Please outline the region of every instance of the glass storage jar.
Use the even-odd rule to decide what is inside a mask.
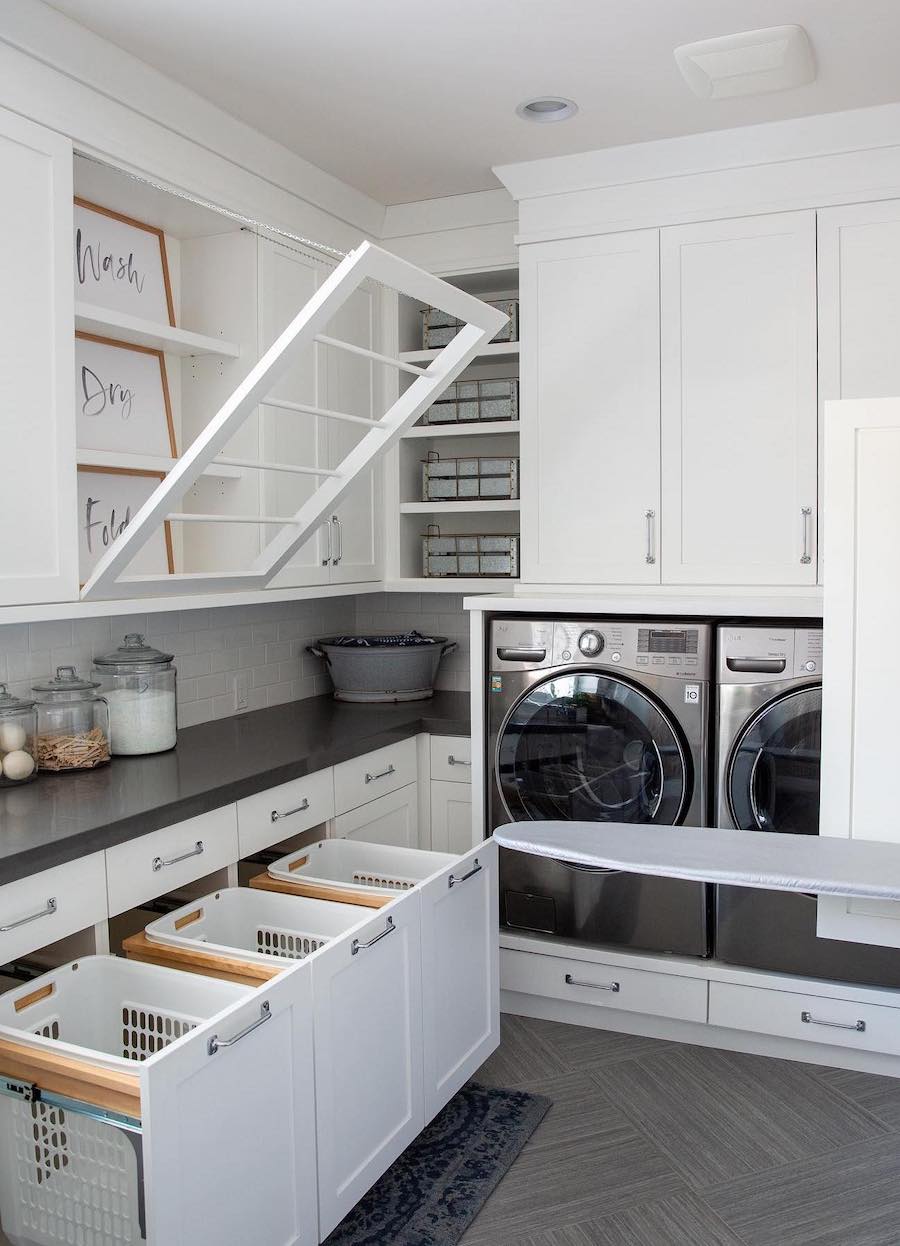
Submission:
[[[10,694],[5,683],[0,683],[0,786],[15,784],[31,781],[37,776],[36,753],[36,714],[33,701],[18,698]]]
[[[142,634],[132,633],[125,636],[123,645],[111,653],[95,658],[94,667],[109,707],[110,741],[113,755],[144,755],[170,750],[176,743],[176,668],[172,665],[173,655],[164,653],[146,644]]]
[[[106,700],[97,694],[100,683],[79,676],[73,666],[59,666],[55,678],[33,685],[37,698],[37,759],[40,769],[54,771],[93,769],[110,761],[108,710]]]

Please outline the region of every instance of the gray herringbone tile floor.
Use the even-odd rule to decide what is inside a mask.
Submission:
[[[501,1046],[477,1076],[484,1084],[518,1087],[549,1095],[554,1106],[463,1239],[462,1246],[900,1246],[900,1080],[628,1036],[532,1019],[503,1016]]]

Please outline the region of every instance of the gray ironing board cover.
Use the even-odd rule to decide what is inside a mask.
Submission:
[[[633,873],[781,891],[900,900],[900,844],[778,833],[614,823],[541,821],[508,824],[495,830],[493,837],[501,847],[580,865],[622,870]]]

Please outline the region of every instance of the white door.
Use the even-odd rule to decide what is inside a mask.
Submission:
[[[820,835],[900,843],[900,828],[896,817],[897,707],[900,696],[900,669],[890,656],[889,638],[900,610],[900,577],[897,573],[897,536],[900,524],[900,398],[834,402],[825,405],[825,488],[828,501],[828,570],[824,587],[824,663],[827,674],[822,691],[822,742]],[[820,897],[818,903],[818,936],[900,947],[900,902]]]
[[[0,549],[0,605],[72,600],[78,596],[78,523],[76,495],[72,144],[57,134],[0,109],[0,273],[3,277],[0,304],[0,440],[4,469],[0,503],[0,529],[6,536]]]
[[[497,845],[489,840],[462,856],[457,863],[420,887],[423,932],[421,937],[426,1121],[431,1120],[499,1045],[499,962]]]
[[[471,785],[451,781],[431,780],[431,846],[433,850],[460,854],[468,852],[472,843],[472,794]]]
[[[313,975],[320,1235],[325,1237],[420,1132],[425,1122],[422,1059],[422,991],[420,949],[420,906],[418,892],[412,891],[380,911],[350,939],[336,940],[319,951],[313,961]],[[257,1231],[254,1241],[268,1241]]]
[[[339,815],[334,821],[334,833],[336,837],[347,838],[399,847],[420,847],[418,820],[418,786],[415,782],[393,792],[389,793],[347,813]]]
[[[258,245],[259,288],[258,293],[259,355],[265,352],[332,271],[330,266],[295,249],[260,237]],[[291,413],[262,403],[260,426],[261,457],[262,461],[327,467],[328,421],[308,414]],[[325,348],[317,344],[302,353],[286,375],[272,390],[273,397],[325,408]],[[327,584],[330,579],[331,526],[323,524],[317,535],[300,548],[288,566],[272,580],[274,586]],[[292,515],[314,493],[322,478],[267,471],[263,475],[263,513],[275,515]]]
[[[667,228],[661,231],[662,448],[662,576],[665,583],[803,585],[816,583],[817,431],[816,402],[816,248],[814,212],[798,212]]]
[[[521,506],[523,579],[534,583],[659,583],[659,280],[657,231],[637,231],[625,234],[525,246],[520,249],[521,333]]]
[[[223,1246],[227,1243],[256,1243],[267,1246],[312,1246],[319,1241],[316,1200],[311,965],[301,962],[140,1066],[148,1236],[149,1246]],[[209,1044],[213,1035],[223,1044],[211,1052]]]

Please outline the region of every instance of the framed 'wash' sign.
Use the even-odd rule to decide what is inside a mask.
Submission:
[[[74,251],[75,299],[163,324],[175,325],[174,308],[163,232],[157,228],[76,197],[74,212]]]
[[[159,351],[77,331],[75,346],[75,376],[77,444],[80,450],[98,450],[116,453],[176,457],[177,452],[164,354]]]
[[[97,562],[120,536],[135,515],[163,478],[162,473],[133,469],[78,466],[79,579],[82,584],[86,582]],[[130,565],[129,572],[133,575],[164,575],[174,573],[174,561],[170,525],[166,522],[139,551]]]

